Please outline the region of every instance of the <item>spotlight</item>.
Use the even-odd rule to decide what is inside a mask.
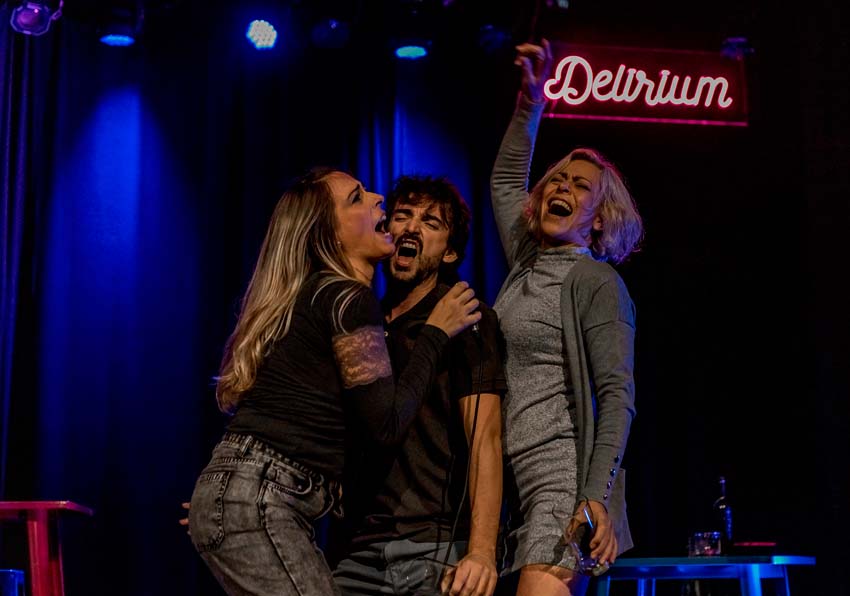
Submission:
[[[135,33],[132,27],[120,24],[111,24],[106,26],[99,40],[106,45],[117,47],[123,47],[135,44]]]
[[[398,0],[393,9],[387,16],[389,21],[393,23],[394,34],[390,37],[390,42],[396,57],[405,60],[418,60],[424,58],[430,53],[432,44],[432,35],[444,18],[441,3],[434,0]]]
[[[145,11],[141,0],[110,0],[110,5],[102,8],[97,16],[97,34],[101,43],[113,47],[125,47],[130,46],[140,41],[144,27]]]
[[[420,59],[428,55],[428,51],[426,45],[416,44],[405,44],[396,48],[395,53],[396,56],[401,59],[414,60]]]
[[[274,47],[277,37],[277,32],[273,25],[267,21],[263,20],[253,20],[250,24],[246,32],[246,36],[254,46],[258,50],[270,49]]]
[[[48,2],[24,2],[13,9],[10,20],[10,25],[16,32],[28,35],[38,36],[47,32],[51,23],[61,17],[62,13],[63,0],[61,0],[55,10]]]

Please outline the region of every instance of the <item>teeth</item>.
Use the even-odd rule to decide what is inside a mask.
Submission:
[[[563,217],[571,215],[573,211],[572,206],[567,201],[560,199],[553,199],[548,202],[548,209],[549,213],[557,217]]]
[[[417,256],[418,252],[418,243],[410,239],[406,239],[399,242],[398,247],[398,252],[397,254],[401,257],[409,258],[413,258]]]

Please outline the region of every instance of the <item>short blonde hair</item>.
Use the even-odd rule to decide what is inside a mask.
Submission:
[[[592,230],[590,248],[597,257],[616,263],[620,263],[636,250],[643,235],[643,224],[632,196],[625,184],[622,176],[616,166],[595,150],[586,148],[578,148],[550,167],[541,179],[532,189],[527,200],[524,211],[527,221],[528,230],[538,241],[542,240],[540,225],[543,191],[545,187],[555,175],[563,171],[571,161],[587,161],[597,166],[601,171],[600,181],[594,194],[600,198],[598,212],[603,224],[602,231]]]

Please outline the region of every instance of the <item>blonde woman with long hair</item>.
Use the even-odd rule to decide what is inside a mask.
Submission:
[[[498,154],[491,178],[492,200],[502,242],[511,270],[494,306],[507,344],[505,370],[508,389],[503,405],[506,493],[512,495],[503,576],[498,593],[515,593],[521,596],[575,596],[586,593],[588,576],[602,573],[631,542],[625,512],[622,460],[634,411],[633,349],[634,339],[634,308],[624,282],[608,263],[620,263],[635,249],[642,235],[642,221],[618,170],[594,149],[575,149],[551,167],[529,193],[528,178],[535,138],[545,103],[543,88],[551,69],[552,55],[548,43],[518,45],[516,63],[522,70],[522,87],[515,111]]]
[[[393,237],[385,232],[381,195],[366,191],[361,183],[342,171],[325,169],[312,171],[284,193],[275,209],[234,330],[226,345],[216,392],[219,408],[233,416],[210,461],[197,480],[188,516],[192,542],[228,595],[324,595],[338,593],[327,565],[313,538],[312,522],[340,506],[346,423],[355,423],[380,443],[398,443],[418,411],[447,340],[480,319],[473,291],[461,281],[436,306],[418,339],[407,367],[394,379],[385,342],[381,309],[370,287],[376,264],[394,252]]]

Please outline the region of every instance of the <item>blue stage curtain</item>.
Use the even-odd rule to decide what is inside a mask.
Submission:
[[[0,206],[2,210],[2,244],[0,248],[0,397],[0,498],[12,498],[32,482],[32,470],[26,470],[24,453],[35,445],[30,435],[33,424],[31,413],[35,380],[32,356],[34,277],[37,262],[34,238],[46,188],[46,177],[50,164],[50,154],[42,140],[51,128],[50,107],[53,103],[52,84],[46,73],[55,54],[56,46],[49,39],[37,46],[32,39],[15,33],[8,25],[10,11],[5,3],[0,9],[0,78],[3,86],[0,95]],[[10,489],[10,475],[16,481]]]
[[[387,193],[398,174],[425,173],[452,177],[473,207],[485,198],[470,169],[467,152],[475,137],[459,123],[468,118],[449,98],[433,100],[435,73],[417,64],[396,64],[390,55],[364,66],[362,55],[323,53],[282,41],[277,53],[257,53],[230,24],[244,20],[236,7],[192,14],[208,37],[204,44],[184,36],[176,15],[173,28],[128,49],[100,45],[89,29],[67,18],[56,22],[47,35],[29,39],[12,32],[0,12],[3,49],[3,165],[11,170],[4,176],[3,317],[3,433],[10,425],[28,437],[28,448],[11,455],[16,465],[16,499],[70,499],[95,509],[94,518],[69,520],[65,534],[65,574],[69,594],[215,593],[211,578],[177,522],[194,483],[227,419],[216,411],[212,381],[274,205],[287,182],[315,164],[345,168],[376,192]],[[19,417],[9,395],[11,363],[25,359],[27,383]],[[16,306],[24,293],[30,314],[25,345],[14,354]],[[487,269],[474,267],[477,238],[474,234],[462,275],[475,284],[483,281]],[[503,274],[496,268],[491,286],[497,288]]]
[[[11,387],[17,313],[18,307],[27,186],[28,146],[28,117],[30,106],[27,100],[27,86],[30,79],[28,49],[22,40],[14,40],[6,26],[0,32],[0,75],[3,85],[0,101],[0,160],[3,170],[0,198],[2,202],[2,244],[0,248],[0,264],[2,271],[0,282],[0,387],[0,499],[5,495],[5,481],[8,462],[8,436],[12,391]],[[0,11],[0,23],[8,19],[8,9]]]

